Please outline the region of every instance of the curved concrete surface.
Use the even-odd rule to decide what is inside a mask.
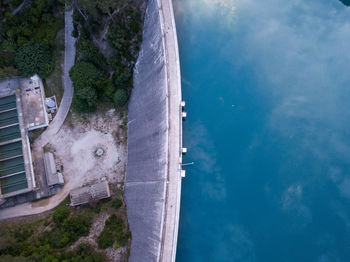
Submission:
[[[132,239],[130,261],[175,261],[179,216],[181,188],[181,177],[180,173],[181,167],[182,128],[181,111],[181,82],[176,30],[171,0],[149,0],[146,12],[142,48],[135,68],[134,81],[134,87],[129,104],[128,147],[128,156],[125,183],[125,198]]]
[[[162,11],[165,46],[165,50],[167,65],[168,91],[169,107],[169,150],[167,191],[165,207],[165,212],[163,230],[163,235],[160,258],[160,261],[175,261],[176,255],[178,231],[180,207],[181,189],[181,174],[182,152],[182,143],[181,88],[181,78],[179,56],[177,35],[172,0],[160,0],[160,10]]]
[[[76,39],[72,36],[73,28],[73,23],[72,19],[73,13],[73,9],[65,11],[65,52],[63,70],[62,81],[64,92],[59,108],[55,117],[48,127],[35,142],[44,145],[50,140],[51,136],[56,134],[59,130],[63,124],[68,114],[71,105],[74,92],[74,88],[71,80],[69,76],[69,72],[71,68],[75,62],[75,54],[76,52],[75,47],[75,43]]]

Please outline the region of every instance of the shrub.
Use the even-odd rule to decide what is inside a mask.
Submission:
[[[113,74],[114,83],[117,88],[123,89],[127,89],[132,88],[132,73],[126,71],[122,72],[119,72],[117,69],[114,75]]]
[[[102,262],[107,261],[106,257],[102,254],[98,252],[94,251],[94,249],[90,244],[86,243],[82,243],[70,254],[67,253],[65,257],[68,259],[63,261],[86,262]]]
[[[93,43],[90,39],[79,38],[79,39],[76,43],[77,52],[78,60],[84,60],[84,61],[93,63],[97,68],[103,69],[106,65],[107,63],[105,58],[101,53],[100,54],[98,49]]]
[[[87,87],[75,90],[73,100],[73,106],[77,111],[82,112],[92,112],[96,109],[97,103],[97,97],[96,92],[93,88],[86,86]]]
[[[61,13],[63,13],[59,11],[63,10],[63,5],[56,1],[38,0],[34,1],[30,1],[30,5],[21,12],[15,15],[6,12],[6,21],[3,21],[2,26],[4,30],[3,37],[8,40],[15,49],[27,42],[36,43],[40,43],[49,49],[52,47],[57,31],[64,25]],[[2,4],[5,1],[1,1]]]
[[[120,106],[124,105],[127,101],[128,99],[128,95],[126,90],[122,89],[119,89],[115,92],[114,97],[114,101],[116,104],[116,105]]]
[[[32,235],[33,231],[30,227],[19,227],[21,228],[17,228],[14,232],[14,236],[15,238],[18,242],[22,242],[24,241],[29,237]]]
[[[134,61],[135,59],[134,55],[133,55],[138,48],[138,41],[136,36],[141,34],[142,19],[140,13],[136,10],[130,8],[126,8],[120,12],[118,19],[109,29],[107,37],[110,45],[115,49],[117,56],[124,60],[128,62]]]
[[[111,100],[113,99],[114,91],[115,93],[115,88],[112,82],[109,78],[101,78],[100,80],[96,82],[97,91],[99,95],[100,95],[104,98],[106,98]]]
[[[92,224],[92,219],[90,216],[82,215],[84,214],[79,214],[65,220],[62,227],[63,231],[64,231],[69,235],[70,241],[71,242],[72,242],[76,241],[79,237],[83,236],[87,236],[89,234],[90,228]]]
[[[103,248],[112,247],[113,243],[117,242],[119,246],[124,246],[127,242],[131,235],[127,228],[125,228],[125,224],[122,218],[113,214],[106,221],[105,226],[103,230],[97,240],[97,242],[100,248]]]
[[[82,61],[78,61],[71,69],[69,73],[73,83],[75,89],[73,101],[73,105],[76,110],[83,112],[89,112],[93,111],[96,107],[97,103],[97,97],[95,89],[97,81],[102,78],[102,72],[97,69],[93,64],[86,62]]]
[[[117,198],[116,198],[112,200],[112,205],[111,203],[112,207],[113,207],[117,209],[119,209],[122,205],[123,204],[121,200]]]
[[[53,217],[53,221],[57,224],[62,224],[64,220],[68,217],[70,212],[68,208],[62,207],[58,207],[53,214],[52,219]]]
[[[0,262],[26,262],[28,261],[25,257],[19,256],[14,257],[9,255],[4,255],[6,256],[0,256]]]
[[[108,230],[103,230],[100,235],[99,235],[97,239],[97,243],[99,247],[100,248],[104,249],[112,246],[115,240],[114,234],[110,231]]]
[[[47,240],[51,247],[56,248],[62,248],[66,246],[70,241],[70,237],[68,234],[58,230],[54,230],[52,231],[47,233],[48,237],[48,240]]]
[[[15,62],[16,66],[22,75],[26,77],[29,77],[37,73],[39,75],[43,78],[46,78],[51,72],[53,68],[51,60],[51,56],[49,51],[42,46],[41,44],[37,43],[36,44],[26,43],[18,49],[15,55]]]
[[[74,87],[79,88],[77,89],[82,89],[88,86],[88,87],[93,88],[95,85],[96,81],[100,79],[102,77],[102,73],[92,64],[87,62],[81,61],[79,61],[75,63],[75,64],[71,69],[69,73],[70,77],[74,83]]]

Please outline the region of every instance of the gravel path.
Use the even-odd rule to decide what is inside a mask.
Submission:
[[[75,48],[75,44],[76,38],[72,37],[73,25],[72,17],[73,13],[73,9],[65,12],[65,55],[64,60],[62,80],[64,92],[59,108],[55,117],[48,127],[35,142],[43,146],[48,143],[51,139],[53,135],[57,134],[69,112],[74,92],[74,88],[71,80],[69,76],[69,71],[74,64],[75,60],[75,55],[76,51]]]

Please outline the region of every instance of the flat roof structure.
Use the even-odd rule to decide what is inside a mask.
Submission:
[[[74,189],[70,191],[71,206],[75,206],[80,205],[88,203],[92,201],[93,201],[111,197],[109,186],[107,181],[87,186]]]
[[[62,174],[57,171],[53,153],[49,152],[45,152],[44,155],[44,164],[47,182],[48,186],[51,186],[59,184],[64,184],[64,180]]]
[[[21,95],[23,110],[25,126],[29,131],[40,128],[49,126],[49,121],[45,106],[44,90],[42,82],[38,76],[34,76],[29,79],[22,79],[21,82],[22,90]]]
[[[27,192],[33,189],[33,179],[32,168],[30,158],[30,147],[28,139],[24,130],[21,126],[23,125],[23,119],[21,119],[22,114],[20,104],[20,94],[19,90],[15,93],[0,98],[0,197],[5,197]]]
[[[36,188],[36,184],[33,167],[33,162],[28,133],[30,131],[48,126],[49,122],[45,104],[45,96],[43,82],[37,74],[29,78],[16,78],[6,79],[0,82],[0,198],[6,198],[29,192]],[[50,178],[58,178],[57,182],[60,184],[64,182],[62,174],[54,173],[56,171],[54,162],[49,156],[49,161],[47,166]]]

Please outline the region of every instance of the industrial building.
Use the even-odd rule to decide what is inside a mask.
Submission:
[[[60,185],[64,184],[64,179],[61,170],[58,170],[61,168],[56,166],[56,161],[55,161],[53,153],[49,152],[45,152],[44,155],[44,163],[46,178],[48,186]]]
[[[44,103],[45,99],[43,85],[41,79],[36,75],[29,79],[24,79],[20,78],[9,81],[7,86],[0,90],[0,199],[17,195],[32,191],[36,188],[35,176],[34,176],[32,155],[29,140],[28,132],[40,128],[47,127],[49,123],[48,117]]]
[[[74,206],[85,204],[102,199],[108,198],[111,196],[109,186],[107,181],[104,181],[99,183],[87,186],[74,189],[70,191],[70,195],[71,205]]]

